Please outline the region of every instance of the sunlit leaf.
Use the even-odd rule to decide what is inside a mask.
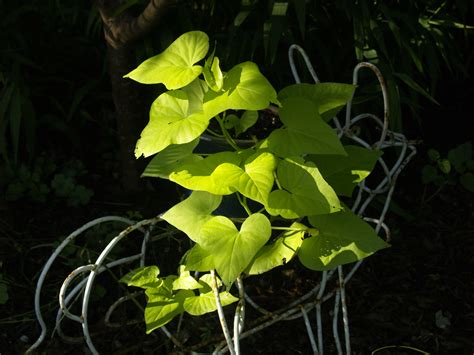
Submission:
[[[191,290],[198,289],[203,287],[197,280],[192,277],[189,271],[184,269],[184,266],[180,266],[180,273],[178,278],[174,280],[172,286],[173,290],[181,290],[179,289]]]
[[[168,179],[170,174],[176,169],[176,167],[184,164],[193,162],[200,159],[196,155],[192,155],[192,152],[199,142],[199,140],[197,139],[189,143],[177,145],[171,145],[155,155],[147,166],[141,176],[152,177],[157,177],[165,179]]]
[[[338,197],[330,185],[326,182],[317,168],[312,162],[305,162],[301,158],[296,159],[287,159],[279,163],[277,170],[277,177],[282,188],[271,192],[268,201],[266,208],[269,213],[273,215],[280,215],[285,218],[291,219],[310,215],[325,214],[335,212],[341,209],[341,206]]]
[[[276,93],[273,87],[261,73],[255,63],[251,62],[244,62],[233,67],[226,75],[224,79],[223,92],[219,93],[212,91],[207,92],[204,99],[205,101],[204,110],[214,113],[214,115],[229,109],[240,110],[260,110],[268,107],[270,103],[278,103]]]
[[[155,294],[147,290],[146,295],[147,293],[148,301],[145,310],[146,333],[149,334],[154,330],[161,327],[171,321],[176,316],[185,311],[183,305],[186,298],[194,296],[194,292],[190,290],[180,290],[174,295],[170,297],[167,297],[160,294]]]
[[[211,213],[221,204],[222,197],[205,192],[199,191],[194,191],[188,198],[174,206],[161,216],[162,218],[170,224],[187,234],[190,239],[199,243],[202,225],[212,218]]]
[[[150,110],[150,121],[142,132],[135,149],[135,156],[139,157],[142,155],[146,157],[162,151],[171,144],[183,144],[191,142],[200,136],[206,129],[212,116],[207,115],[203,112],[199,111],[188,115],[188,111],[190,103],[188,95],[185,91],[179,90],[162,93],[153,103]]]
[[[286,232],[274,242],[268,245],[263,246],[256,255],[254,259],[251,263],[246,273],[250,275],[255,275],[264,273],[278,266],[283,265],[289,262],[297,252],[303,241],[307,227],[302,224],[295,222],[289,227],[293,229],[302,229],[298,231],[288,231]]]
[[[219,63],[219,57],[210,57],[206,62],[204,68],[203,74],[206,82],[210,88],[214,91],[218,92],[222,89],[223,85],[223,74],[220,68]]]
[[[158,276],[160,272],[159,268],[156,266],[146,266],[148,267],[143,267],[135,269],[123,276],[119,281],[126,284],[129,286],[134,286],[144,288],[157,284],[158,280]]]
[[[373,228],[364,221],[349,210],[345,210],[340,212],[324,215],[310,217],[309,221],[319,232],[318,236],[313,236],[304,240],[298,252],[298,256],[303,265],[310,269],[319,271],[332,269],[340,265],[354,262],[362,259],[381,249],[388,247],[387,243],[378,237]]]
[[[214,293],[211,291],[206,293],[202,293],[197,296],[187,298],[184,302],[184,310],[188,313],[195,316],[199,316],[208,313],[213,312],[217,310],[217,305]],[[226,306],[233,303],[238,301],[238,299],[228,292],[219,292],[220,300],[222,306]]]
[[[186,254],[184,258],[184,263],[186,270],[204,272],[209,271],[215,269],[214,262],[211,254],[200,246],[199,244],[195,244]]]
[[[209,38],[204,32],[198,31],[192,31],[184,34],[179,37],[162,53],[146,60],[135,69],[125,76],[141,83],[146,84],[152,84],[163,83],[168,90],[178,89],[183,87],[192,82],[202,71],[202,66],[194,64],[204,58],[208,51],[209,47]]]
[[[142,156],[146,157],[159,152],[172,144],[183,144],[188,143],[199,137],[207,128],[211,118],[229,109],[240,110],[258,110],[266,108],[272,102],[277,103],[276,92],[267,80],[260,72],[255,64],[251,62],[246,62],[235,66],[226,76],[222,91],[218,93],[211,90],[204,93],[201,89],[198,81],[192,83],[193,90],[179,90],[166,92],[158,97],[152,105],[150,112],[150,121],[142,132],[135,151],[136,158]],[[200,111],[200,95],[203,95],[204,102]]]
[[[315,105],[320,116],[326,121],[327,121],[336,116],[339,111],[345,106],[352,96],[356,87],[350,84],[336,83],[322,83],[312,84],[302,83],[288,86],[281,90],[278,94],[278,99],[281,101],[285,100],[291,97],[296,97],[308,99]]]
[[[378,158],[382,155],[382,151],[378,150],[372,150],[357,146],[344,146],[347,156],[337,155],[312,155],[305,158],[308,160],[314,162],[325,179],[336,192],[337,194],[350,197],[356,185],[369,176]]]
[[[170,180],[177,183],[186,188],[192,190],[206,191],[214,194],[227,195],[237,191],[231,187],[238,178],[241,169],[239,167],[241,160],[240,156],[234,152],[221,152],[212,155],[200,161],[182,165],[174,172],[170,176]],[[213,176],[218,168],[225,171],[221,174],[226,174],[229,179],[223,180],[216,180]]]
[[[216,268],[222,280],[226,285],[230,285],[248,265],[261,247],[267,242],[271,234],[271,226],[269,220],[262,214],[257,213],[250,216],[243,222],[239,231],[231,220],[223,216],[217,216],[205,223],[202,229],[202,238],[201,246],[212,254]]]
[[[207,191],[214,194],[227,195],[238,191],[245,196],[261,203],[265,204],[273,185],[274,179],[273,172],[275,169],[277,162],[276,158],[270,153],[266,152],[260,152],[253,155],[245,161],[243,168],[240,167],[241,161],[241,156],[235,152],[221,152],[208,157],[200,161],[182,165],[174,172],[170,176],[170,180],[175,182],[186,188],[193,190]]]
[[[291,97],[284,100],[280,109],[280,118],[285,127],[274,130],[261,147],[266,147],[277,155],[283,157],[288,157],[299,156],[305,154],[317,154],[346,155],[343,147],[334,129],[322,120],[317,111],[317,108],[313,102],[308,99],[302,98]]]

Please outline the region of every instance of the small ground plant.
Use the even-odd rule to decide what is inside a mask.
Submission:
[[[458,184],[468,191],[474,192],[474,162],[471,142],[465,142],[452,149],[449,150],[446,158],[443,158],[437,149],[428,149],[428,155],[430,162],[423,167],[422,172],[422,180],[425,185],[434,184],[437,188],[435,194],[446,185],[454,185]]]
[[[351,198],[354,187],[369,175],[382,151],[343,144],[329,122],[353,96],[355,85],[337,83],[299,84],[287,86],[277,93],[254,62],[245,62],[223,72],[218,58],[209,52],[209,38],[204,32],[194,31],[183,34],[162,53],[146,60],[126,76],[143,84],[164,84],[167,89],[151,105],[149,122],[136,145],[136,158],[154,156],[144,172],[144,176],[168,179],[189,191],[189,196],[159,217],[186,234],[193,243],[182,259],[175,275],[160,275],[159,266],[146,266],[133,271],[122,278],[122,282],[145,290],[147,297],[145,316],[148,333],[163,326],[179,315],[185,313],[197,316],[218,310],[220,304],[226,306],[242,299],[242,293],[237,297],[231,286],[240,284],[243,278],[259,275],[296,259],[310,270],[323,271],[360,260],[387,246],[386,242],[379,238],[372,227],[346,207],[344,200]],[[268,117],[261,112],[272,112],[282,123],[262,138],[252,134],[250,146],[242,147],[235,138]],[[199,144],[204,136],[225,139],[229,149],[210,154],[199,153]],[[246,213],[245,217],[216,213],[229,195],[235,196]]]

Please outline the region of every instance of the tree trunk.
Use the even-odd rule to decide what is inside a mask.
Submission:
[[[142,95],[143,89],[142,85],[128,79],[122,77],[136,67],[135,60],[134,50],[128,46],[123,46],[117,49],[108,45],[107,53],[108,57],[109,72],[111,81],[113,99],[116,111],[116,125],[119,145],[119,157],[121,168],[121,179],[123,187],[128,191],[133,192],[140,190],[140,174],[138,171],[138,165],[134,155],[134,147],[141,131],[146,123],[148,109]]]
[[[121,176],[124,189],[131,192],[140,190],[140,176],[137,162],[134,156],[134,148],[140,132],[145,127],[148,110],[147,104],[143,99],[143,86],[129,79],[125,79],[122,77],[136,67],[133,44],[144,37],[159,24],[162,17],[175,2],[175,0],[150,0],[139,16],[133,17],[125,13],[117,17],[112,16],[114,12],[118,7],[121,0],[96,0],[95,2],[100,14],[104,27],[104,34],[108,49],[108,56],[109,72],[111,80],[113,98],[116,110],[117,131],[119,144],[119,157],[121,165]]]

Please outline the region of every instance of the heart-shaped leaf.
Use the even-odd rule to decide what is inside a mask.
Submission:
[[[251,62],[244,62],[233,67],[226,75],[224,79],[223,92],[218,93],[213,91],[208,91],[204,97],[205,105],[205,110],[215,115],[228,109],[239,110],[260,110],[268,107],[271,102],[278,103],[276,93],[273,87],[261,73],[255,63]]]
[[[227,195],[237,191],[231,187],[238,178],[240,171],[240,166],[241,158],[238,153],[232,152],[219,152],[195,163],[185,164],[181,166],[174,172],[170,174],[170,180],[177,183],[186,188],[192,190],[206,191],[214,194],[223,195]],[[213,175],[218,168],[224,171],[229,179],[221,180],[214,179]]]
[[[212,90],[218,92],[222,90],[223,84],[223,74],[221,70],[219,65],[219,61],[218,57],[209,57],[206,61],[203,72],[205,80],[208,85]]]
[[[177,145],[171,145],[155,155],[147,166],[141,176],[152,177],[157,177],[165,179],[168,179],[170,174],[179,166],[185,164],[194,162],[201,159],[196,155],[193,155],[192,152],[199,142],[198,138],[190,143]]]
[[[210,253],[213,257],[216,268],[222,280],[226,285],[230,285],[248,265],[261,247],[267,242],[271,234],[271,226],[269,220],[263,214],[257,213],[248,217],[243,223],[239,231],[230,219],[223,216],[218,216],[213,218],[204,224],[202,231],[201,246]]]
[[[221,152],[208,157],[200,161],[180,166],[177,171],[170,174],[170,180],[175,182],[188,189],[206,191],[214,194],[227,195],[237,191],[249,198],[259,202],[265,204],[274,182],[274,178],[273,173],[277,164],[277,160],[271,153],[265,152],[258,152],[247,158],[243,168],[240,167],[241,157],[245,157],[247,151],[241,154],[236,152]]]
[[[217,309],[217,305],[214,293],[211,290],[210,292],[199,294],[201,295],[188,298],[184,301],[184,310],[188,313],[195,316],[199,316],[208,313],[213,312]],[[228,292],[224,291],[224,292],[219,293],[220,299],[222,306],[226,306],[233,303],[238,301],[238,299]]]
[[[209,38],[204,32],[198,31],[192,31],[184,34],[179,37],[163,52],[146,60],[135,69],[125,76],[141,83],[146,84],[152,84],[163,83],[168,90],[178,89],[183,87],[192,82],[202,71],[202,66],[194,64],[204,58],[208,51],[209,47]]]
[[[153,102],[150,111],[150,121],[141,133],[141,136],[136,145],[135,154],[137,158],[142,155],[145,157],[152,155],[161,151],[172,144],[183,144],[191,142],[201,135],[207,127],[212,116],[207,115],[201,111],[193,113],[189,115],[188,112],[190,105],[190,101],[187,93],[181,90],[176,90],[163,93]]]
[[[315,228],[319,230],[319,235],[305,239],[299,250],[298,255],[299,259],[303,265],[310,269],[320,271],[332,269],[340,265],[358,261],[389,245],[384,241],[378,237],[373,228],[360,218],[347,209],[346,210],[326,215],[312,216],[309,218],[310,222]]]
[[[283,101],[279,112],[281,121],[284,123],[284,127],[277,129],[271,133],[262,147],[267,147],[278,156],[285,157],[300,156],[306,154],[316,154],[347,155],[334,129],[322,120],[314,103],[307,99],[296,97],[290,97]]]
[[[307,227],[302,224],[295,222],[289,227],[292,229],[301,229],[299,230],[294,230],[286,232],[274,242],[272,244],[266,245],[261,248],[248,268],[246,273],[250,275],[255,275],[264,273],[278,266],[283,265],[290,261],[296,253],[301,245],[302,244]]]
[[[162,294],[156,294],[149,290],[146,292],[148,299],[147,305],[145,311],[146,333],[149,334],[154,330],[161,327],[171,321],[176,316],[184,312],[184,303],[187,298],[195,296],[193,291],[189,290],[180,290],[174,295],[170,297],[163,296]]]
[[[319,115],[326,121],[336,116],[339,111],[343,108],[353,95],[356,86],[350,84],[332,83],[322,83],[312,84],[302,83],[288,86],[281,90],[278,95],[279,100],[282,101],[292,97],[297,97],[309,99],[314,103],[317,108]]]
[[[202,226],[213,217],[211,214],[221,203],[222,197],[205,192],[199,191],[194,191],[188,198],[172,207],[172,208],[162,215],[162,218],[170,224],[187,234],[190,239],[199,243]]]
[[[276,92],[266,79],[260,72],[255,64],[250,61],[236,66],[225,76],[223,91],[218,93],[211,90],[204,93],[199,80],[191,83],[192,89],[186,89],[166,92],[158,97],[152,105],[150,112],[150,121],[142,132],[135,151],[136,158],[142,155],[146,157],[159,152],[172,144],[183,144],[191,142],[202,134],[208,126],[211,118],[229,109],[240,110],[257,110],[265,108],[272,102],[276,102]]]
[[[187,269],[186,271],[184,266],[180,266],[180,270],[179,277],[173,281],[173,282],[172,286],[173,290],[178,290],[182,289],[191,290],[202,288],[203,286],[191,276],[190,272]]]
[[[155,287],[158,281],[159,281],[158,276],[160,272],[159,268],[156,266],[146,266],[148,267],[143,267],[135,269],[123,276],[119,281],[126,284],[129,286],[134,286],[138,287],[145,288],[155,285]]]
[[[372,150],[357,146],[344,146],[348,155],[344,156],[340,155],[336,156],[330,155],[311,155],[306,157],[306,159],[314,162],[328,183],[333,187],[337,194],[350,197],[355,186],[363,180],[368,177],[374,166],[378,158],[382,155],[382,151],[378,150]]]
[[[287,159],[280,162],[277,168],[277,177],[282,189],[272,191],[269,196],[266,208],[269,213],[273,215],[280,215],[285,218],[291,219],[311,215],[325,214],[335,212],[341,209],[340,201],[331,186],[326,182],[317,168],[312,162],[305,162],[299,157],[294,159]]]
[[[209,271],[215,269],[214,262],[211,254],[200,246],[199,244],[195,244],[186,254],[183,259],[184,259],[184,263],[186,270],[193,271],[197,271],[204,272]]]

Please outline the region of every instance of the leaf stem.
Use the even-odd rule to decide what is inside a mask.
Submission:
[[[239,201],[239,202],[249,216],[253,214],[252,213],[247,204],[247,198],[245,196],[241,196],[241,194],[237,193],[236,192],[237,197]]]
[[[297,232],[301,231],[305,231],[308,229],[306,228],[303,229],[301,228],[282,227],[278,227],[272,226],[271,228],[274,230],[292,231],[297,231]]]
[[[218,133],[208,128],[207,127],[206,132],[207,132],[211,135],[215,136],[216,137],[222,138],[225,136],[223,135]]]
[[[281,186],[277,175],[275,170],[273,173],[275,182],[278,188],[278,189],[283,190],[282,186]]]
[[[239,151],[241,150],[230,135],[227,129],[226,129],[222,119],[218,116],[215,116],[216,119],[219,124],[220,127],[224,137],[229,144],[233,148],[237,151]]]
[[[213,291],[215,298],[217,309],[222,331],[226,340],[231,355],[236,355],[233,345],[232,338],[229,331],[225,318],[224,313],[220,299],[215,270],[211,270],[210,272],[212,279],[211,287]]]

